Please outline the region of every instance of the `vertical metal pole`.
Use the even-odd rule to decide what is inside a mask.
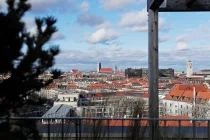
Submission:
[[[210,120],[208,120],[208,140],[210,140]]]
[[[64,140],[64,119],[62,117],[62,133],[61,131],[62,135],[62,140]]]
[[[178,129],[179,136],[179,140],[181,140],[181,120],[179,120],[179,131]]]
[[[80,120],[79,118],[79,140],[81,140],[82,127],[81,125],[82,125],[81,121],[82,122],[81,118]]]
[[[110,123],[108,118],[108,140],[109,140],[110,134]]]
[[[93,139],[97,139],[96,138],[97,133],[96,135],[96,129],[95,124],[96,126],[95,119],[93,119],[94,126],[93,127]]]
[[[148,46],[148,57],[149,69],[148,73],[149,87],[149,118],[151,119],[155,118],[159,118],[159,107],[158,88],[159,71],[158,64],[158,10],[154,10],[150,9],[148,11],[149,15],[148,26],[148,41],[149,39]],[[157,140],[158,137],[159,139],[158,121],[150,121],[149,132],[150,140]]]
[[[124,139],[124,120],[122,118],[122,140]]]
[[[48,140],[50,140],[50,119],[48,119]]]
[[[196,127],[195,120],[193,120],[193,140],[196,140]]]
[[[166,139],[167,138],[166,129],[166,120],[164,120],[164,135],[163,139]]]
[[[76,140],[78,140],[78,131],[77,122],[77,118],[75,121],[75,126],[76,130],[75,134],[76,132]]]

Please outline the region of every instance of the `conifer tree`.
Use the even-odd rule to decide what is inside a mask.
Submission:
[[[38,79],[38,76],[51,68],[54,64],[55,56],[59,54],[59,46],[48,46],[47,44],[50,40],[52,36],[57,30],[55,25],[56,19],[52,17],[38,18],[35,19],[36,26],[36,33],[34,34],[27,32],[25,24],[22,19],[26,12],[29,11],[31,6],[28,2],[28,0],[5,0],[8,6],[7,11],[0,11],[0,73],[4,75],[10,75],[9,79],[4,79],[0,84],[0,116],[6,117],[10,117],[12,113],[16,111],[16,109],[23,106],[26,101],[26,97],[30,95],[44,87],[48,85],[56,78],[60,75],[60,71],[56,70],[52,70],[53,77],[49,80],[45,81],[41,79]]]

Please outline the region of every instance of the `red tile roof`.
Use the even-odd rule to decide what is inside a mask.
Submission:
[[[195,90],[197,94],[196,99],[200,98],[200,102],[196,102],[199,103],[204,103],[206,99],[210,100],[210,93],[208,88],[207,85],[203,84],[183,84],[181,85],[175,85],[172,89],[169,94],[168,94],[163,98],[166,100],[177,100],[185,102],[192,102],[193,96],[193,87],[195,87]]]
[[[68,84],[68,88],[77,88],[79,87],[75,84]]]
[[[116,95],[120,96],[125,95],[125,92],[116,92]]]
[[[74,73],[78,73],[80,71],[76,69],[72,69],[73,74]]]
[[[145,98],[149,98],[149,97],[148,93],[144,93],[142,97]]]
[[[125,75],[125,72],[120,72],[118,71],[114,73],[117,75]]]
[[[112,68],[101,68],[100,71],[100,73],[113,73],[113,72]]]
[[[96,96],[98,97],[102,97],[104,96],[100,93],[96,93]]]
[[[57,85],[50,85],[46,86],[46,90],[47,89],[57,88]]]

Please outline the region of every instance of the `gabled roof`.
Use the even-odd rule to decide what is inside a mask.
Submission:
[[[117,75],[125,75],[125,72],[122,72],[118,71],[114,73]]]
[[[101,68],[100,71],[100,73],[113,73],[113,72],[112,68]]]
[[[173,100],[187,102],[192,102],[193,100],[193,87],[195,87],[197,101],[196,99],[197,104],[198,103],[204,103],[206,99],[209,100],[210,100],[210,96],[209,87],[208,89],[207,85],[203,84],[184,84],[180,85],[175,85],[172,89],[169,94],[168,94],[162,99],[169,100]]]
[[[70,70],[74,73],[78,73],[80,71],[76,69],[74,69]]]

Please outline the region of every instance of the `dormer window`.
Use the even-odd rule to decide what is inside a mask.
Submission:
[[[181,101],[183,101],[185,97],[183,95],[181,98]]]
[[[174,96],[172,95],[171,94],[170,99],[173,99]]]
[[[204,103],[207,103],[208,101],[208,99],[204,99]]]
[[[202,99],[203,98],[198,98],[197,101],[197,103],[200,103]]]

